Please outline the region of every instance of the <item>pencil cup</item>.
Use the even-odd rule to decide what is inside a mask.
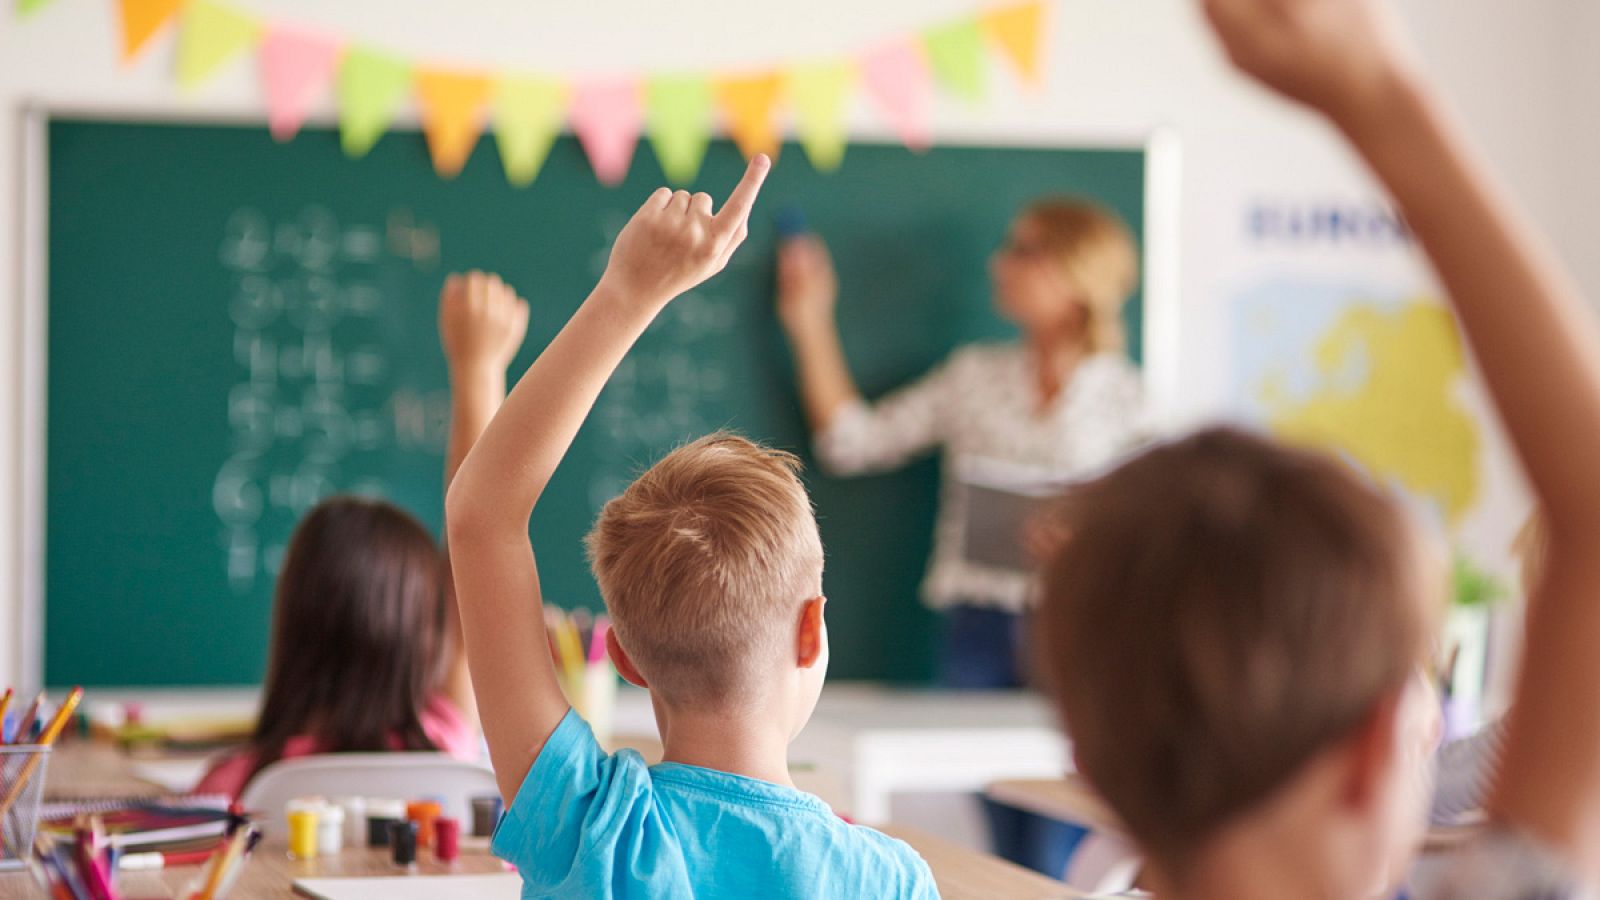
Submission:
[[[585,667],[577,708],[579,715],[588,723],[596,738],[603,745],[610,740],[612,731],[618,678],[609,659],[603,658],[598,661],[589,663]]]
[[[50,749],[39,745],[0,746],[0,871],[25,868],[34,844]]]

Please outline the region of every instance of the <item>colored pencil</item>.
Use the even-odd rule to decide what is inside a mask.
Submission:
[[[15,744],[26,743],[32,728],[32,724],[38,713],[45,699],[45,694],[42,690],[24,711],[18,720],[10,737],[10,743]]]

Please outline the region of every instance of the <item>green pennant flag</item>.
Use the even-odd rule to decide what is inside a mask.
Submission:
[[[648,84],[646,90],[646,130],[656,155],[669,181],[678,185],[686,185],[694,180],[701,166],[709,139],[714,109],[711,89],[706,77],[692,75],[655,76]]]
[[[261,26],[255,19],[231,7],[207,0],[194,0],[185,10],[177,51],[177,75],[180,86],[193,89],[209,78],[224,64],[252,45],[261,33]]]
[[[984,74],[983,35],[978,21],[974,19],[931,28],[921,35],[935,79],[940,85],[953,94],[968,102],[980,100],[984,90]]]
[[[831,171],[841,164],[846,142],[845,119],[846,107],[855,78],[855,68],[847,61],[835,61],[794,66],[788,73],[786,91],[795,112],[799,140],[813,166],[820,171]]]
[[[495,128],[496,144],[507,179],[513,186],[526,187],[535,179],[561,127],[567,104],[567,89],[562,83],[552,78],[513,76],[501,79],[495,90]]]
[[[341,139],[342,148],[347,155],[358,158],[366,154],[385,132],[410,88],[411,65],[406,60],[366,48],[354,47],[348,51],[341,64],[337,82]]]

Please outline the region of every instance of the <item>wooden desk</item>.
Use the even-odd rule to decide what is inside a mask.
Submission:
[[[1064,777],[1044,779],[1021,779],[997,781],[987,787],[985,793],[991,800],[1047,818],[1087,827],[1091,830],[1124,837],[1126,831],[1112,812],[1080,775],[1070,773]]]
[[[994,857],[971,850],[909,828],[890,827],[885,832],[907,842],[929,862],[944,900],[989,900],[1002,897],[1011,900],[1074,900],[1085,896],[1058,882]],[[294,880],[307,877],[384,876],[404,874],[392,865],[384,849],[348,849],[336,857],[302,861],[288,859],[283,843],[267,842],[251,858],[231,896],[236,898],[291,897]],[[130,900],[174,899],[200,869],[196,867],[182,867],[158,872],[132,872],[119,875],[118,884]],[[452,868],[439,865],[426,850],[419,852],[418,877],[446,873],[468,874],[504,872],[504,863],[489,854],[482,838],[470,843],[465,838],[461,858]],[[25,874],[0,875],[0,899],[38,897],[30,877]]]
[[[880,829],[885,833],[908,843],[922,855],[932,870],[942,898],[946,900],[985,900],[992,897],[1010,900],[1070,900],[1089,896],[1073,890],[1063,883],[987,854],[972,850],[909,827],[891,825]]]
[[[985,900],[996,897],[1036,900],[1079,897],[1064,885],[994,857],[906,828],[885,829],[910,844],[929,861],[945,900]],[[289,896],[294,879],[304,877],[398,874],[384,849],[351,848],[336,857],[302,861],[288,859],[282,841],[266,841],[249,863],[232,895],[239,898]],[[132,761],[112,747],[96,743],[70,743],[57,748],[49,765],[46,793],[49,799],[159,795],[161,790],[132,776]],[[199,867],[180,867],[162,872],[125,872],[118,881],[132,900],[173,897],[194,877]],[[503,872],[503,864],[488,853],[485,839],[464,838],[461,859],[450,869],[439,866],[425,849],[419,852],[419,874],[453,872],[465,874]],[[0,900],[40,896],[31,876],[24,872],[0,874]]]
[[[388,876],[407,874],[392,864],[386,848],[373,849],[361,848],[348,849],[337,856],[302,861],[290,859],[282,842],[264,842],[247,864],[229,897],[240,899],[294,896],[293,882],[301,877]],[[201,867],[187,866],[156,872],[126,872],[118,876],[118,885],[128,900],[170,900],[177,897],[199,871]],[[464,839],[460,859],[449,867],[434,862],[430,850],[420,850],[416,872],[419,877],[434,874],[480,874],[506,871],[505,864],[488,852],[486,839]],[[0,898],[36,897],[30,882],[21,892],[12,894],[15,876],[7,875],[0,883]]]

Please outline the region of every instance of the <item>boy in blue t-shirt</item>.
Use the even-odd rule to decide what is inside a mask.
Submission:
[[[713,214],[710,196],[661,189],[651,196],[618,236],[605,273],[592,294],[521,379],[456,476],[447,499],[448,537],[473,683],[497,778],[509,806],[492,848],[521,870],[524,897],[824,897],[921,898],[938,896],[928,865],[908,846],[872,830],[848,824],[790,782],[786,748],[814,711],[828,661],[820,537],[794,458],[730,435],[710,435],[669,454],[605,507],[588,542],[593,568],[614,624],[606,649],[625,679],[650,689],[667,761],[650,767],[632,750],[608,756],[563,696],[549,652],[528,525],[534,506],[614,368],[667,302],[719,272],[746,235],[748,217],[770,164],[758,155],[720,213]]]

